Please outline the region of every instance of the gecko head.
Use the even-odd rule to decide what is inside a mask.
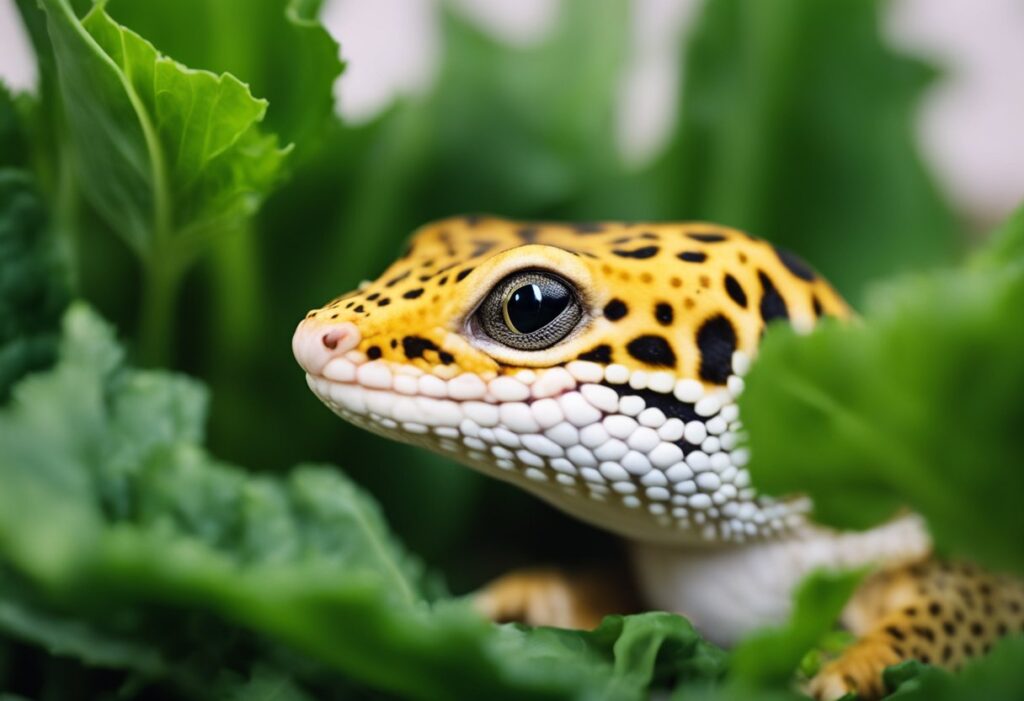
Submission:
[[[308,313],[295,332],[292,347],[314,393],[343,419],[385,436],[421,446],[526,489],[585,520],[630,538],[666,542],[752,539],[789,529],[801,520],[802,504],[759,497],[751,487],[736,400],[766,323],[780,317],[808,330],[824,314],[846,316],[847,308],[829,286],[800,261],[740,232],[709,224],[521,223],[484,216],[444,220],[417,230],[404,254],[377,279]]]

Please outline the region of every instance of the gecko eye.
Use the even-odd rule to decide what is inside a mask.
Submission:
[[[510,275],[497,284],[490,292],[477,313],[480,326],[489,337],[502,344],[518,350],[542,350],[550,347],[567,336],[577,325],[582,315],[581,306],[573,289],[562,279],[552,274],[538,271],[525,271]]]

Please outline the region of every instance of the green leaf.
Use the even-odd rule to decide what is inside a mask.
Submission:
[[[59,320],[68,298],[64,269],[50,230],[49,216],[27,175],[20,171],[0,167],[0,261],[4,261],[0,268],[0,404],[6,399],[13,383],[27,372],[46,367],[55,359]],[[12,113],[6,109],[0,93],[0,121],[7,119]]]
[[[159,54],[149,42],[114,22],[98,4],[81,23],[65,0],[42,0],[54,49],[67,121],[76,148],[83,192],[112,229],[118,232],[146,260],[170,258],[185,261],[215,230],[226,229],[252,212],[278,176],[286,151],[278,148],[275,136],[262,134],[258,128],[267,104],[252,97],[246,86],[229,74],[216,75],[187,68]]]
[[[3,82],[0,82],[0,168],[23,168],[26,164],[28,145],[14,97]]]
[[[1024,364],[1024,327],[1019,322],[1024,302],[1024,267],[1020,244],[1024,222],[1019,214],[979,260],[988,263],[898,279],[872,289],[863,322],[846,326],[826,324],[806,338],[780,327],[768,333],[740,404],[750,433],[754,484],[772,493],[805,492],[813,496],[816,520],[839,527],[867,528],[908,507],[924,515],[939,549],[995,567],[1024,571],[1024,555],[1019,546],[1024,520],[1016,495],[1024,491],[1024,474],[1007,463],[1024,452]]]
[[[582,697],[640,698],[648,687],[676,680],[714,680],[723,673],[723,652],[704,642],[684,619],[664,613],[608,619],[594,632],[496,627],[480,619],[463,601],[426,602],[422,567],[396,544],[373,501],[335,470],[304,465],[279,478],[257,476],[213,460],[199,445],[205,396],[197,383],[165,373],[127,369],[109,328],[81,305],[66,314],[60,360],[51,372],[32,375],[17,386],[11,403],[0,415],[0,560],[34,585],[33,597],[81,616],[81,627],[44,609],[7,621],[21,636],[86,660],[82,642],[95,635],[106,663],[136,669],[147,659],[146,673],[166,676],[195,693],[197,644],[213,660],[221,653],[194,629],[217,630],[210,640],[222,640],[233,630],[256,637],[260,651],[272,644],[285,646],[365,684],[411,697],[561,698]],[[301,688],[317,678],[295,664],[285,670]],[[167,616],[167,606],[189,616]]]
[[[339,46],[318,20],[322,0],[151,0],[112,0],[106,6],[120,23],[146,38],[164,52],[191,67],[232,74],[250,85],[253,92],[268,99],[265,126],[286,141],[294,143],[300,159],[315,152],[326,130],[334,124],[334,83],[344,68],[339,56]],[[238,31],[238,17],[245,18],[245,31]]]
[[[813,647],[819,644],[835,626],[844,606],[862,579],[864,573],[856,571],[843,573],[815,572],[806,578],[794,595],[794,610],[785,626],[755,633],[740,642],[731,654],[730,677],[735,684],[748,689],[769,688],[784,688],[793,676],[805,654]]]
[[[887,698],[903,701],[973,701],[977,699],[1005,700],[1018,699],[1024,696],[1024,638],[1018,635],[1001,640],[987,655],[969,663],[962,671],[954,675],[940,669],[912,662],[886,669],[885,679],[887,688],[894,692]]]
[[[6,634],[42,647],[49,654],[75,658],[90,666],[131,670],[150,675],[167,673],[166,664],[156,649],[147,644],[118,638],[78,617],[49,610],[38,594],[8,571],[0,569],[0,629]]]

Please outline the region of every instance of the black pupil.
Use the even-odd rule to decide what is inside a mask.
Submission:
[[[568,290],[554,285],[549,286],[546,290],[535,284],[528,284],[518,289],[508,298],[506,311],[514,331],[523,334],[532,332],[545,326],[553,320],[566,308],[570,301]]]

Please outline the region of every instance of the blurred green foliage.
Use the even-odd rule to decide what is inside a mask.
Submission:
[[[28,371],[47,366],[53,359],[56,340],[55,324],[68,300],[68,291],[63,268],[52,237],[47,230],[49,226],[49,215],[29,176],[21,170],[0,167],[0,260],[5,262],[0,269],[0,401],[6,400],[12,384]],[[0,102],[0,116],[6,107]]]
[[[706,0],[682,52],[686,64],[675,129],[664,152],[648,165],[628,167],[615,148],[619,85],[630,42],[628,2],[565,0],[553,31],[531,47],[507,47],[442,4],[442,61],[436,82],[425,95],[400,101],[365,125],[345,125],[334,116],[333,83],[342,70],[335,43],[317,21],[318,0],[75,0],[16,0],[40,60],[37,95],[0,99],[0,396],[25,374],[0,416],[0,675],[4,687],[41,698],[82,696],[221,698],[479,697],[640,698],[653,689],[688,699],[791,699],[793,671],[831,624],[854,579],[823,574],[806,582],[789,625],[751,637],[730,656],[701,640],[683,618],[660,613],[609,619],[593,633],[490,626],[445,593],[438,570],[459,593],[516,564],[614,558],[614,541],[517,492],[406,446],[379,440],[338,421],[308,393],[287,342],[304,311],[380,272],[413,228],[441,215],[479,211],[533,219],[712,219],[746,228],[805,255],[856,302],[874,277],[951,261],[959,228],[915,153],[911,118],[931,71],[889,50],[881,39],[878,0]],[[808,340],[773,331],[747,397],[759,485],[813,491],[824,520],[866,526],[904,503],[926,514],[941,546],[1016,568],[1021,526],[1006,465],[1019,421],[1019,335],[1012,324],[1022,244],[1019,221],[964,269],[893,282],[871,298],[864,328],[830,328]],[[973,691],[1021,695],[1020,641],[1009,641],[957,679],[912,664],[890,671],[890,687],[915,698],[974,699]],[[182,374],[132,369],[104,324],[80,303],[62,317],[70,290],[114,322],[138,365],[166,364],[204,379],[211,392],[208,448],[203,447],[208,390]],[[332,468],[303,466],[275,476],[260,473],[342,456],[351,481]],[[398,544],[399,537],[434,568],[428,572]],[[205,109],[205,123],[185,118],[185,106]],[[217,461],[213,453],[250,467],[254,473]],[[843,411],[813,398],[842,399]]]

